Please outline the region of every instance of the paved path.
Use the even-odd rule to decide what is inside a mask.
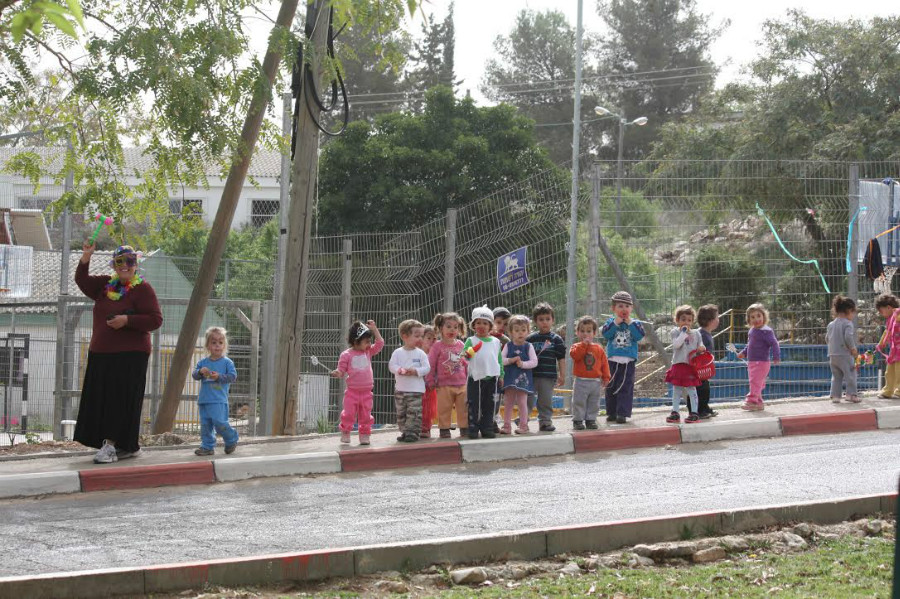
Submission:
[[[669,449],[647,449],[503,463],[302,478],[264,479],[205,487],[172,487],[148,490],[100,492],[73,496],[0,501],[0,517],[4,533],[0,576],[161,563],[463,535],[830,498],[895,491],[900,470],[900,431],[874,432],[682,445]]]
[[[764,412],[746,412],[740,409],[738,403],[714,405],[721,414],[710,422],[738,421],[800,414],[823,413],[836,413],[883,407],[900,407],[900,400],[878,399],[872,394],[859,404],[834,404],[828,399],[795,399],[770,402]],[[336,434],[269,440],[240,445],[233,457],[285,455],[359,448],[355,434],[352,446],[341,446]],[[69,470],[74,471],[109,467],[92,463],[93,450],[85,455],[42,457],[32,457],[25,459],[0,459],[0,475]],[[197,446],[193,445],[189,447],[146,448],[139,459],[123,461],[115,466],[151,465],[208,461],[212,458],[194,456],[193,449]],[[644,428],[666,426],[665,419],[669,412],[668,408],[638,409],[632,421],[625,425],[607,425],[603,417],[600,418],[601,429]],[[372,447],[396,446],[397,429],[390,429],[376,432],[372,435]],[[571,432],[571,417],[553,419],[559,433]],[[437,442],[437,429],[433,429],[433,438],[420,441],[419,444]],[[226,458],[220,445],[214,458]],[[537,424],[531,422],[532,430],[536,430]],[[699,423],[691,426],[703,427],[705,423]],[[453,431],[453,438],[457,437],[459,431]]]

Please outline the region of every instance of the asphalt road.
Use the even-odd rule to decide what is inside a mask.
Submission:
[[[35,499],[0,501],[0,576],[153,564],[455,536],[822,499],[893,491],[900,473],[900,431],[875,432],[681,445],[673,449],[649,449],[481,465],[437,467],[424,472],[400,471],[299,478],[262,479],[238,483],[132,491],[114,491]]]

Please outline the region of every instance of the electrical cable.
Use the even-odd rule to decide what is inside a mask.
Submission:
[[[333,137],[341,135],[346,129],[349,122],[349,101],[345,84],[338,69],[330,80],[331,98],[326,104],[322,102],[313,70],[304,64],[303,43],[298,45],[297,58],[293,68],[291,86],[292,96],[295,101],[292,120],[291,157],[293,161],[296,148],[296,127],[299,116],[301,102],[303,102],[314,125],[323,133]],[[335,111],[340,96],[342,103],[342,126],[336,131],[330,131],[323,126],[314,111],[314,107],[326,114]],[[328,10],[328,30],[326,42],[326,54],[333,65],[335,61],[334,41],[347,25],[345,24],[335,33],[333,24],[334,8]],[[314,26],[306,25],[304,32],[307,40],[312,39],[322,13],[318,11],[316,15]]]

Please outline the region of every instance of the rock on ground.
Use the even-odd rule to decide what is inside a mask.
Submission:
[[[454,570],[450,572],[451,581],[456,585],[473,584],[479,584],[487,580],[487,574],[484,568],[478,567]]]

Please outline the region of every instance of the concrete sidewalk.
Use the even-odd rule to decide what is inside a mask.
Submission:
[[[802,434],[831,433],[900,427],[900,400],[878,399],[872,395],[858,404],[834,404],[827,398],[786,400],[769,402],[764,412],[741,411],[738,403],[713,405],[720,415],[700,423],[674,425],[665,423],[669,407],[640,410],[627,425],[608,425],[602,416],[599,431],[572,431],[571,417],[555,418],[556,432],[501,436],[493,440],[458,439],[458,429],[450,440],[436,438],[437,429],[433,429],[433,437],[413,444],[397,443],[395,428],[374,432],[371,446],[360,447],[355,433],[351,445],[341,445],[337,434],[255,440],[240,444],[236,452],[226,457],[220,445],[215,456],[199,457],[192,453],[196,445],[144,449],[141,457],[109,465],[92,464],[93,452],[56,455],[18,456],[0,460],[0,497],[182,484],[200,484],[269,476],[315,474],[503,460],[695,442]]]

